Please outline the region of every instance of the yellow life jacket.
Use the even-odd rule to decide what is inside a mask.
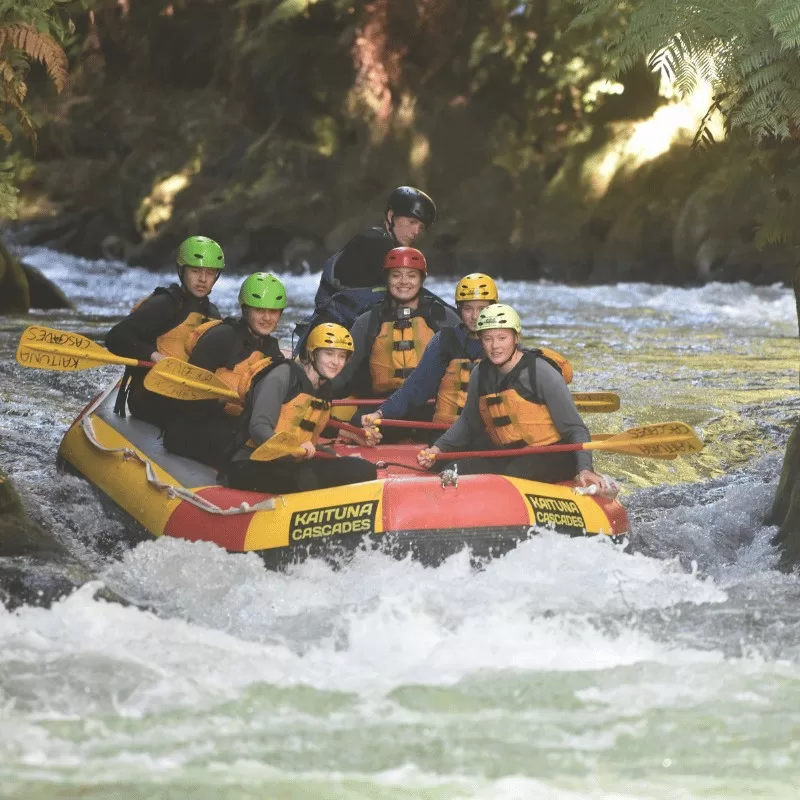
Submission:
[[[283,404],[275,430],[276,434],[289,431],[295,434],[300,442],[310,441],[315,445],[327,424],[330,418],[330,405],[328,401],[306,392],[300,392]]]
[[[433,422],[452,424],[461,413],[465,405],[470,374],[481,358],[472,359],[461,344],[457,336],[455,328],[445,327],[439,331],[441,350],[444,358],[450,357],[444,374],[438,387]]]
[[[417,308],[413,310],[410,317],[398,317],[398,307],[386,302],[374,308],[367,329],[367,341],[372,341],[369,362],[372,391],[377,395],[387,395],[400,387],[418,364],[428,344],[446,317],[441,302],[435,303],[432,298],[422,297]]]
[[[290,361],[291,379],[274,431],[275,435],[285,432],[290,432],[296,437],[299,443],[309,441],[315,445],[327,424],[330,418],[330,404],[328,400],[319,396],[319,390],[315,390],[304,370],[297,362]],[[265,359],[260,371],[273,366],[270,359]],[[255,448],[255,443],[248,439],[246,446]],[[254,370],[253,378],[258,373]]]
[[[216,376],[220,378],[227,387],[239,393],[240,399],[227,401],[224,406],[224,412],[232,416],[240,416],[244,407],[244,402],[250,387],[253,377],[266,367],[272,364],[273,358],[265,356],[262,351],[254,351],[230,367],[223,365],[214,371]],[[190,358],[200,338],[207,332],[218,325],[223,324],[223,320],[209,320],[196,328],[189,336],[186,343],[186,351]]]
[[[551,365],[555,361],[538,350],[524,352],[522,359],[505,378],[506,388],[499,392],[491,390],[488,379],[493,366],[488,359],[482,360],[479,366],[478,387],[480,416],[491,440],[499,446],[541,446],[553,444],[561,440],[561,436],[554,424],[546,405],[536,394],[535,371],[537,358],[545,358]],[[528,373],[530,390],[520,379],[523,371]],[[555,364],[562,362],[569,368],[570,380],[572,376],[571,367],[564,357],[556,353],[560,361]]]
[[[186,349],[186,342],[195,330],[211,318],[199,312],[190,312],[182,317],[180,313],[180,309],[185,299],[179,286],[175,285],[166,288],[160,286],[151,294],[135,303],[131,311],[137,310],[144,302],[157,293],[167,293],[176,301],[179,310],[177,316],[180,320],[179,322],[156,338],[156,351],[165,356],[179,359],[188,362],[189,354]]]
[[[562,355],[556,351],[545,347],[540,347],[535,350],[540,353],[548,363],[560,372],[566,384],[570,384],[573,379],[573,369],[571,363]]]

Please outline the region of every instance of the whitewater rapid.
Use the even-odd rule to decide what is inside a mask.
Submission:
[[[501,299],[520,308],[529,339],[563,351],[576,365],[575,391],[614,390],[623,398],[621,412],[588,418],[598,433],[671,418],[691,423],[708,443],[702,455],[671,463],[602,455],[597,467],[621,480],[633,532],[628,548],[544,533],[477,571],[463,552],[433,570],[370,551],[338,569],[315,560],[271,574],[254,555],[228,554],[212,545],[163,539],[129,550],[121,544],[123,520],[107,514],[83,481],[55,471],[59,439],[85,403],[119,373],[114,367],[69,374],[24,370],[12,361],[19,334],[31,320],[101,338],[105,330],[156,283],[154,274],[113,263],[84,261],[37,249],[25,257],[67,290],[78,310],[2,319],[0,460],[21,490],[30,512],[113,589],[150,610],[97,601],[91,584],[47,609],[0,610],[0,798],[90,798],[483,798],[487,800],[796,797],[800,788],[800,580],[775,570],[774,529],[762,524],[773,498],[784,445],[795,422],[798,360],[794,299],[790,289],[739,284],[684,288],[630,284],[591,288],[499,281]],[[284,276],[293,317],[282,322],[283,344],[290,344],[291,322],[311,308],[316,276]],[[233,313],[240,276],[224,275],[213,294],[224,312]],[[449,299],[453,281],[430,280],[431,287]]]

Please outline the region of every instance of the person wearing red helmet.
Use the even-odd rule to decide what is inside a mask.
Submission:
[[[385,257],[386,295],[384,300],[359,316],[354,323],[351,331],[354,341],[354,355],[334,382],[334,391],[365,397],[386,397],[399,388],[417,365],[427,345],[439,329],[458,325],[460,321],[458,314],[433,294],[423,294],[423,284],[427,274],[427,264],[424,256],[417,248],[399,247],[390,251]],[[357,423],[361,416],[359,412],[353,419]]]
[[[395,247],[412,247],[424,232],[435,222],[437,214],[435,203],[426,193],[412,186],[399,186],[389,194],[382,225],[359,233],[323,264],[319,288],[315,297],[315,311],[311,318],[299,324],[296,329],[301,335],[295,350],[296,355],[301,352],[305,332],[323,320],[332,321],[350,328],[358,315],[380,300],[384,291],[382,268],[387,253]]]

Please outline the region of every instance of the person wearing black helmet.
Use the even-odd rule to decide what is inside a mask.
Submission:
[[[388,198],[382,226],[368,229],[352,238],[343,248],[329,258],[323,266],[320,283],[315,299],[315,310],[312,318],[297,326],[301,337],[295,348],[295,355],[301,351],[304,338],[301,331],[310,329],[319,322],[331,321],[349,328],[358,316],[377,302],[382,301],[385,293],[383,266],[387,253],[398,246],[411,247],[436,220],[436,206],[428,194],[412,186],[400,186],[393,190]]]

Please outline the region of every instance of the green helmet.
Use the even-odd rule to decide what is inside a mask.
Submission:
[[[222,249],[216,241],[204,236],[192,236],[183,241],[179,248],[177,258],[177,266],[183,266],[221,269],[225,267],[224,255]]]
[[[270,273],[258,272],[247,277],[242,284],[239,294],[239,304],[264,309],[284,309],[286,305],[286,292],[283,283]]]
[[[486,330],[499,329],[513,329],[517,334],[521,334],[522,327],[520,318],[516,311],[510,306],[505,304],[496,303],[487,307],[481,311],[477,321],[476,328],[478,332]]]

